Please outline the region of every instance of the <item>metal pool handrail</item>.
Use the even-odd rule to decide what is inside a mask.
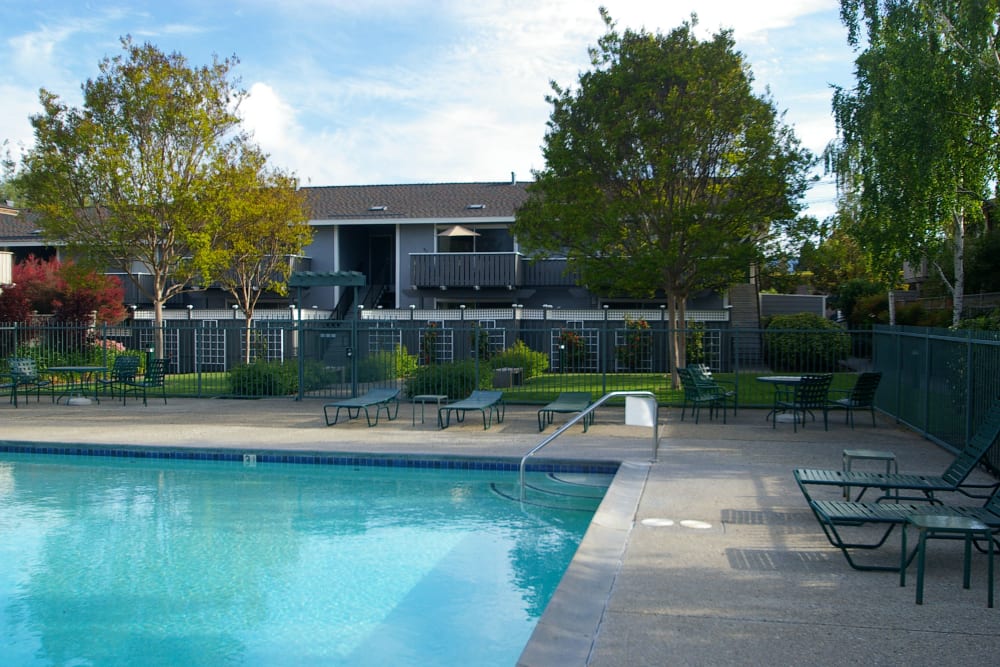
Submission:
[[[656,461],[658,445],[658,404],[654,393],[649,391],[615,391],[606,394],[590,405],[584,410],[570,419],[550,435],[545,438],[521,458],[519,469],[520,501],[525,499],[525,467],[528,459],[547,445],[572,426],[586,417],[598,407],[611,398],[626,396],[633,396],[644,397],[652,399],[656,408],[654,412],[652,444],[652,460]]]

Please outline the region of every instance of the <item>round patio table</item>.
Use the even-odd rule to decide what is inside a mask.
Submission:
[[[87,395],[88,386],[95,386],[94,374],[108,372],[107,366],[80,366],[51,366],[46,369],[47,372],[62,375],[65,379],[65,383],[62,387],[63,395],[56,400],[57,404],[63,397],[67,397],[66,405],[90,405],[90,399]],[[92,394],[95,401],[100,402],[95,388]]]

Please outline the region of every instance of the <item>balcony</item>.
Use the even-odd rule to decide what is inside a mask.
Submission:
[[[410,253],[412,284],[419,288],[436,288],[440,286],[458,288],[479,286],[483,288],[512,286],[516,287],[571,286],[576,284],[574,277],[562,275],[567,263],[563,259],[547,260],[530,260],[515,252],[496,253]]]

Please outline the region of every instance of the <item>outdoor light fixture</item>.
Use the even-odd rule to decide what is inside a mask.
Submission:
[[[440,285],[439,288],[442,291],[447,291],[447,286],[443,285]]]

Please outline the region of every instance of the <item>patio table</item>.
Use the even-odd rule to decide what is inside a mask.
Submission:
[[[60,385],[63,395],[58,398],[56,402],[67,396],[67,405],[87,405],[91,402],[87,395],[88,388],[93,389],[92,394],[94,399],[99,403],[96,389],[95,374],[108,372],[108,368],[104,366],[81,366],[51,366],[46,369],[47,372],[59,375],[64,378],[64,384]]]

